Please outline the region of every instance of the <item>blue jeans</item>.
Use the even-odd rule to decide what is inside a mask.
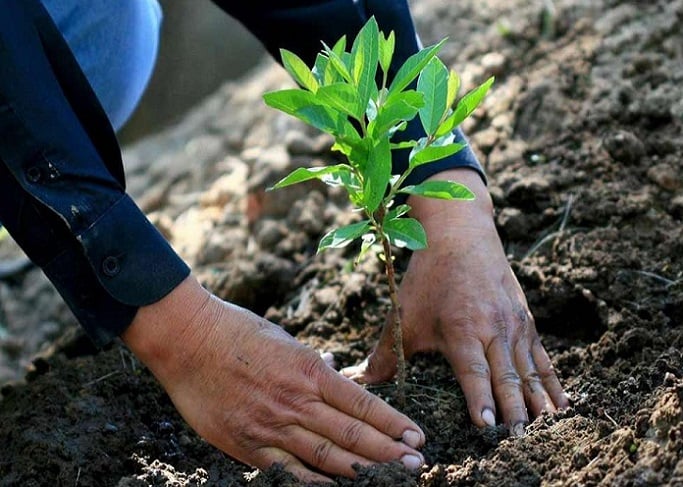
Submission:
[[[157,55],[162,14],[160,6],[156,0],[41,0],[64,37],[89,81],[115,130],[119,130],[131,116],[141,97],[151,76]]]

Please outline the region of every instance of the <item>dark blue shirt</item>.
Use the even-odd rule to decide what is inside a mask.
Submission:
[[[106,116],[65,42],[38,0],[4,0],[0,23],[0,220],[23,250],[48,276],[93,341],[101,346],[125,330],[139,307],[156,302],[177,286],[191,272],[125,192],[125,182],[119,146]],[[330,44],[345,34],[352,39],[370,15],[375,15],[382,31],[394,30],[397,36],[396,67],[419,48],[407,4],[404,0],[258,1],[242,2],[215,0],[218,5],[239,20],[258,37],[276,58],[281,47],[293,50],[312,66],[322,40]],[[420,168],[411,175],[411,182],[417,182],[448,168],[469,167],[484,175],[471,150],[466,149],[452,157]],[[407,139],[423,135],[416,119],[400,137]],[[398,171],[408,163],[406,150],[394,153],[394,165]]]

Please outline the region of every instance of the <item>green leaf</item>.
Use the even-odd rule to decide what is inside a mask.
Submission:
[[[311,71],[301,58],[292,52],[285,49],[280,49],[281,59],[285,68],[298,84],[312,92],[316,92],[318,88],[318,82]]]
[[[352,169],[347,165],[345,164],[339,164],[337,165],[321,167],[302,168],[298,168],[282,179],[270,188],[267,190],[277,189],[313,179],[317,179],[324,180],[325,176],[332,175],[344,170],[349,171]]]
[[[362,172],[364,176],[363,187],[365,209],[368,213],[372,213],[377,209],[385,194],[391,177],[391,151],[388,137],[383,137],[370,149],[366,166]]]
[[[318,246],[317,252],[330,248],[341,248],[345,247],[353,241],[367,232],[370,228],[370,222],[367,220],[352,224],[332,230],[323,236]]]
[[[392,30],[386,38],[383,34],[380,36],[379,51],[379,61],[381,68],[384,72],[384,73],[388,73],[390,67],[394,52],[395,48],[395,34]]]
[[[453,70],[449,71],[448,83],[448,87],[447,106],[452,107],[455,101],[460,88],[460,78],[457,73]]]
[[[335,109],[352,117],[358,120],[362,119],[365,108],[361,103],[357,91],[351,86],[345,83],[336,83],[329,85],[320,87],[316,93],[316,100],[325,105]]]
[[[344,135],[354,130],[344,114],[328,107],[322,106],[318,101],[315,94],[301,89],[288,89],[264,94],[264,100],[267,105],[280,110],[301,120],[321,130],[329,133],[335,136]]]
[[[465,95],[458,103],[453,113],[440,125],[435,134],[437,137],[445,134],[453,130],[474,112],[486,95],[494,81],[494,77],[491,77],[485,82]]]
[[[407,194],[424,196],[424,197],[448,200],[475,200],[475,195],[466,186],[452,181],[440,180],[430,180],[417,185],[409,186],[400,189],[399,192]]]
[[[390,141],[393,136],[394,136],[396,132],[405,130],[407,127],[407,123],[408,122],[404,121],[390,128],[388,134]]]
[[[325,51],[329,58],[330,64],[343,79],[348,83],[353,84],[353,80],[350,72],[348,67],[343,59],[343,53],[339,54],[332,49],[328,47],[325,43],[323,43]]]
[[[391,243],[400,248],[406,247],[411,250],[420,250],[427,247],[427,240],[426,233],[422,225],[416,219],[410,218],[398,218],[384,223],[383,228]]]
[[[358,90],[358,94],[360,102],[364,109],[367,105],[373,91],[376,87],[375,78],[377,70],[379,51],[379,31],[377,23],[373,16],[366,23],[360,31],[354,41],[351,52],[351,72],[354,83]]]
[[[371,135],[375,137],[381,137],[394,126],[403,121],[409,121],[413,119],[424,104],[424,96],[420,93],[412,90],[401,93],[390,99],[386,104],[382,106],[375,120],[368,126],[368,130]]]
[[[468,145],[465,143],[454,143],[452,144],[440,146],[432,144],[418,151],[416,146],[409,157],[409,166],[412,168],[450,156],[458,152]]]
[[[391,84],[389,90],[389,97],[401,91],[414,81],[414,80],[431,59],[439,52],[446,40],[445,39],[435,45],[423,49],[409,57],[399,70]]]
[[[348,190],[352,190],[356,191],[361,189],[360,183],[353,172],[353,168],[344,164],[340,164],[336,166],[338,169],[337,171],[327,172],[321,175],[320,180],[330,186],[336,187],[341,186]]]
[[[301,108],[317,104],[314,94],[309,92],[298,89],[287,89],[272,92],[268,92],[263,95],[264,100],[267,105],[291,115],[295,115]]]
[[[319,85],[330,84],[325,81],[325,74],[329,65],[329,58],[321,53],[318,53],[312,71],[312,73],[315,77]]]
[[[393,208],[386,213],[384,221],[392,220],[400,217],[408,213],[412,209],[409,205],[405,204],[401,204],[395,208]]]
[[[329,108],[318,105],[314,105],[301,108],[294,116],[322,131],[329,133],[335,136],[346,133],[347,129],[346,125],[350,125],[345,115]]]
[[[417,146],[418,142],[414,140],[409,140],[411,141],[404,141],[396,143],[392,143],[391,145],[391,149],[394,150],[406,149],[411,148],[411,149]]]
[[[417,87],[418,91],[424,94],[425,105],[419,110],[419,114],[422,125],[426,133],[430,135],[436,131],[448,108],[447,102],[448,92],[448,70],[444,64],[438,58],[433,57],[419,75]]]
[[[346,35],[343,35],[334,45],[331,50],[335,53],[340,57],[346,52],[346,48],[347,40]]]

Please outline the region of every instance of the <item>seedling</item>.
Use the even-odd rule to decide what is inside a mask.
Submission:
[[[349,162],[323,167],[298,168],[271,188],[280,188],[316,178],[329,186],[345,188],[353,206],[364,214],[362,221],[334,229],[323,236],[318,246],[318,252],[331,248],[342,248],[360,239],[359,260],[378,241],[383,251],[378,255],[384,263],[389,287],[393,321],[385,326],[393,326],[394,350],[397,356],[398,402],[404,403],[406,369],[401,328],[401,314],[392,255],[392,245],[416,251],[427,247],[426,233],[420,222],[408,216],[411,209],[407,204],[395,204],[398,194],[453,200],[471,200],[475,197],[467,187],[452,181],[433,180],[414,185],[403,185],[415,168],[455,154],[466,146],[456,141],[453,132],[478,106],[493,82],[491,78],[456,102],[461,80],[454,71],[449,71],[437,55],[446,40],[425,48],[408,58],[389,81],[389,71],[394,53],[395,37],[392,31],[388,36],[379,31],[375,18],[371,18],[357,35],[348,52],[345,36],[331,47],[324,44],[311,70],[295,53],[282,49],[281,54],[283,65],[301,88],[265,93],[264,98],[267,104],[332,135],[336,139],[332,149],[343,154]],[[393,137],[418,115],[426,135],[417,140],[392,142]],[[410,149],[409,166],[401,174],[392,174],[392,154],[393,149]]]

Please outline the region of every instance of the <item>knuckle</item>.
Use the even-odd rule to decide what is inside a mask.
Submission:
[[[485,362],[475,361],[467,364],[466,368],[463,373],[464,375],[475,378],[484,380],[489,381],[491,375],[489,366]]]
[[[534,371],[528,374],[523,378],[523,382],[525,386],[531,393],[535,393],[542,386],[542,382],[538,372]]]
[[[513,388],[520,389],[522,385],[522,380],[517,372],[513,370],[508,370],[501,373],[496,379],[497,384],[500,386]]]
[[[328,440],[322,440],[315,445],[313,449],[312,456],[312,465],[318,468],[322,468],[327,462],[332,450],[333,446],[332,442]]]
[[[353,400],[352,405],[352,409],[354,416],[362,420],[364,420],[370,416],[373,411],[375,406],[375,402],[374,397],[369,393],[365,391],[361,391]]]
[[[300,363],[300,369],[306,380],[310,383],[317,384],[321,382],[325,368],[324,363],[316,353],[304,353]]]
[[[353,449],[359,445],[362,437],[363,423],[357,421],[353,421],[342,430],[341,441],[343,446],[348,449]]]
[[[233,440],[238,449],[245,452],[249,452],[254,451],[264,444],[262,432],[256,424],[245,424],[235,431],[233,436]]]
[[[496,312],[491,318],[491,323],[494,331],[497,336],[506,338],[509,327],[509,322],[502,316]]]
[[[555,368],[552,364],[547,364],[549,365],[545,368],[540,370],[538,373],[539,378],[543,381],[545,381],[549,379],[556,379],[557,377],[556,369]]]

